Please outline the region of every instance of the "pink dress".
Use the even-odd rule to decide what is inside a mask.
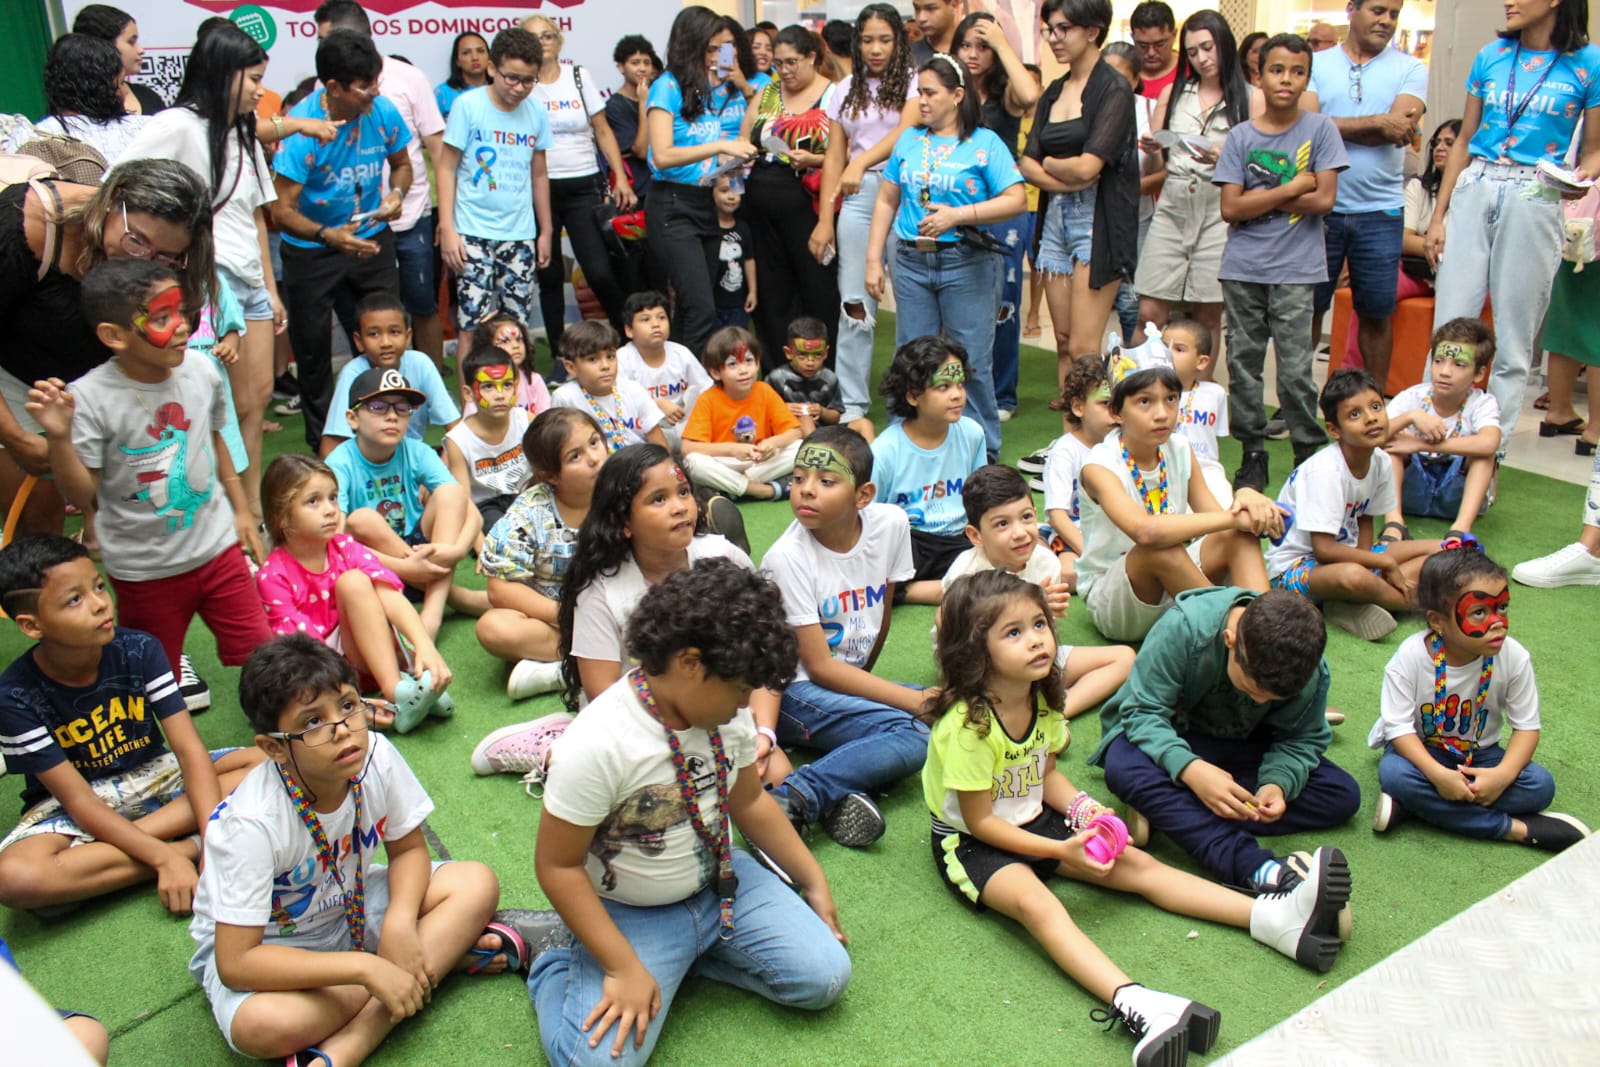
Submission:
[[[370,576],[375,583],[381,582],[403,591],[401,580],[380,562],[372,551],[347,534],[337,534],[328,542],[326,568],[320,573],[308,571],[283,547],[274,548],[257,574],[258,588],[271,630],[279,635],[301,632],[324,641],[339,625],[334,587],[339,577],[349,570],[359,570]]]

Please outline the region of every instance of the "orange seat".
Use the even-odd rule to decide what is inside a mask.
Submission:
[[[1384,385],[1384,393],[1390,397],[1425,380],[1429,345],[1432,336],[1435,300],[1432,296],[1407,298],[1398,302],[1393,318],[1393,344],[1387,379]],[[1329,340],[1329,353],[1346,353],[1348,333],[1353,327],[1352,293],[1348,286],[1335,290],[1333,302],[1333,318]],[[1492,327],[1492,311],[1486,300],[1481,318]],[[1338,368],[1362,366],[1346,357],[1338,364]]]

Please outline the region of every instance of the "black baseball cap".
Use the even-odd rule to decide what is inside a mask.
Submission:
[[[350,389],[349,407],[352,411],[367,401],[383,395],[398,395],[418,406],[426,402],[425,394],[411,386],[402,374],[394,367],[372,367],[358,375]]]

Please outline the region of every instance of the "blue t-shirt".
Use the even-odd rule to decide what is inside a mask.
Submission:
[[[451,86],[446,82],[442,82],[433,88],[436,103],[443,117],[448,118],[449,114],[456,99],[468,89],[457,89]]]
[[[119,627],[102,651],[96,681],[88,687],[66,686],[49,678],[36,666],[32,648],[0,674],[0,751],[9,773],[26,775],[22,796],[24,812],[50,795],[35,776],[67,761],[90,783],[124,773],[168,751],[157,721],[186,710],[174,673],[158,640],[143,632]]]
[[[462,153],[456,172],[455,225],[457,233],[496,241],[536,239],[538,232],[532,196],[532,166],[535,152],[549,150],[552,140],[548,118],[541,104],[529,96],[514,111],[501,111],[491,100],[487,86],[462,92],[452,107],[442,140]]]
[[[1522,50],[1515,72],[1515,100],[1511,98],[1511,76],[1518,57],[1518,41],[1498,39],[1484,46],[1476,56],[1467,81],[1468,93],[1483,100],[1483,118],[1468,147],[1471,155],[1492,161],[1506,158],[1518,164],[1533,165],[1544,159],[1560,162],[1569,149],[1575,129],[1586,110],[1600,106],[1600,47],[1590,44],[1572,53]],[[1509,113],[1527,100],[1513,129],[1507,129]]]
[[[711,108],[719,114],[723,139],[739,139],[749,102],[731,81],[725,81],[713,89]],[[765,72],[759,72],[746,80],[753,91],[751,99],[757,99],[766,86],[772,83],[772,76]]]
[[[986,202],[1023,179],[1011,151],[994,131],[980,127],[964,142],[952,137],[935,135],[919,126],[901,133],[883,171],[883,178],[901,188],[900,203],[895,222],[894,234],[902,240],[917,240],[919,225],[927,211],[922,201],[925,189],[932,204],[962,206]],[[938,238],[940,242],[953,244],[960,239],[953,227]]]
[[[334,227],[345,225],[354,214],[377,210],[384,194],[383,168],[388,157],[411,142],[411,135],[399,111],[386,97],[378,96],[367,114],[345,123],[335,140],[325,145],[306,134],[292,134],[281,143],[273,162],[275,172],[302,185],[298,208],[302,214],[319,225]],[[311,93],[290,111],[291,118],[327,119],[321,91]],[[388,224],[370,219],[355,232],[357,237],[367,238],[381,231]],[[305,248],[322,247],[318,242],[297,238],[286,232],[281,237],[286,243]],[[426,175],[413,173],[413,181],[426,181]]]
[[[1318,52],[1314,58],[1310,89],[1318,96],[1320,112],[1332,118],[1359,118],[1389,113],[1399,95],[1409,95],[1425,102],[1427,93],[1427,68],[1417,59],[1392,47],[1361,65],[1360,77],[1361,99],[1357,102],[1352,91],[1356,83],[1350,74],[1356,65],[1342,46]],[[1354,213],[1383,211],[1400,212],[1404,207],[1404,149],[1397,145],[1364,145],[1346,141],[1349,168],[1340,174],[1334,211],[1341,213]]]
[[[435,451],[420,440],[408,436],[402,438],[394,454],[387,463],[373,465],[362,453],[356,440],[347,440],[335,448],[325,461],[338,478],[340,507],[347,515],[359,508],[370,507],[377,511],[398,535],[405,538],[418,528],[424,509],[418,498],[420,489],[432,490],[455,481],[444,462]]]
[[[942,445],[932,450],[920,448],[906,436],[902,422],[893,424],[873,441],[875,500],[896,505],[906,511],[912,529],[932,534],[947,535],[960,534],[967,524],[962,494],[965,479],[988,461],[983,427],[965,415],[950,428]]]
[[[672,117],[672,134],[674,147],[685,147],[707,144],[727,138],[716,105],[715,96],[705,102],[705,109],[692,120],[685,119],[682,113],[684,98],[682,90],[675,76],[668,71],[652,81],[648,96],[648,108],[666,110]],[[654,164],[653,147],[647,152],[653,178],[657,180],[693,185],[717,168],[717,158],[713,157],[691,164],[665,169]]]
[[[448,426],[462,418],[459,408],[431,360],[426,355],[414,350],[406,350],[400,357],[398,369],[409,384],[427,397],[421,406],[413,410],[407,429],[408,436],[422,440],[429,426]],[[333,398],[322,433],[326,437],[349,438],[353,436],[346,415],[349,405],[350,389],[358,375],[372,366],[370,360],[361,354],[350,359],[341,371],[334,388]]]

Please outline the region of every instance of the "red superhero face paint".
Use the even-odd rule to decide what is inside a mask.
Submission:
[[[174,283],[159,292],[140,307],[133,319],[133,326],[147,341],[158,347],[166,347],[185,322],[182,312],[182,288]]]
[[[1468,590],[1459,597],[1454,608],[1457,625],[1465,636],[1472,639],[1478,639],[1486,636],[1497,627],[1508,629],[1509,588],[1505,587],[1496,595],[1477,590]]]

